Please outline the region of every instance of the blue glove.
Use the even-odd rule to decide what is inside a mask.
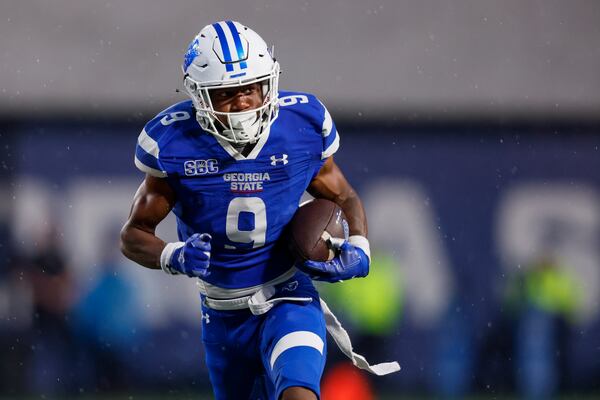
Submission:
[[[197,233],[190,236],[185,242],[170,243],[166,245],[161,255],[161,267],[166,273],[174,275],[179,274],[184,274],[190,277],[206,278],[210,275],[209,266],[210,266],[211,236],[206,233],[201,234]]]
[[[363,249],[353,245],[346,240],[339,248],[340,253],[330,261],[320,262],[308,260],[298,266],[299,269],[309,275],[312,279],[321,281],[336,282],[351,279],[355,277],[365,277],[369,272],[370,259]]]

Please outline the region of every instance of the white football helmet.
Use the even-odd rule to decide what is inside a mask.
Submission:
[[[192,100],[196,111],[196,118],[203,129],[218,137],[235,144],[255,143],[261,135],[267,131],[278,115],[278,81],[280,69],[278,62],[274,60],[264,40],[254,31],[236,21],[222,21],[204,27],[190,44],[185,55],[183,66],[185,88]],[[234,112],[220,112],[215,110],[210,99],[210,90],[247,85],[257,82],[262,82],[263,105],[250,111]]]

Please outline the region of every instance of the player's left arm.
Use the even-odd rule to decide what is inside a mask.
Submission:
[[[329,156],[314,179],[311,182],[307,190],[311,195],[317,198],[322,198],[333,201],[341,207],[345,214],[349,225],[350,235],[360,235],[366,238],[368,233],[367,222],[366,215],[361,200],[355,191],[348,182],[340,169],[334,161],[333,156]]]
[[[348,182],[340,169],[335,163],[331,155],[326,161],[310,184],[307,190],[313,196],[317,198],[323,198],[333,201],[341,207],[348,221],[350,234],[348,241],[341,245],[339,253],[333,260],[325,262],[306,261],[301,265],[301,269],[315,279],[331,282],[335,282],[350,279],[356,277],[363,277],[368,274],[370,262],[370,248],[367,236],[368,231],[366,215],[360,198]]]

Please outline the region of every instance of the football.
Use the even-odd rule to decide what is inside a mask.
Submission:
[[[296,257],[302,260],[325,261],[331,260],[336,254],[334,247],[331,242],[340,242],[348,239],[349,231],[347,220],[342,209],[334,202],[324,199],[315,199],[300,207],[297,211],[290,222],[290,246]]]

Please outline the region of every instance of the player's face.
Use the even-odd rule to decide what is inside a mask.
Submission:
[[[225,112],[238,112],[247,111],[258,108],[263,105],[263,97],[261,85],[259,82],[243,86],[230,88],[216,89],[210,91],[210,96],[214,111]],[[223,122],[226,123],[224,116],[219,115],[219,119]]]

